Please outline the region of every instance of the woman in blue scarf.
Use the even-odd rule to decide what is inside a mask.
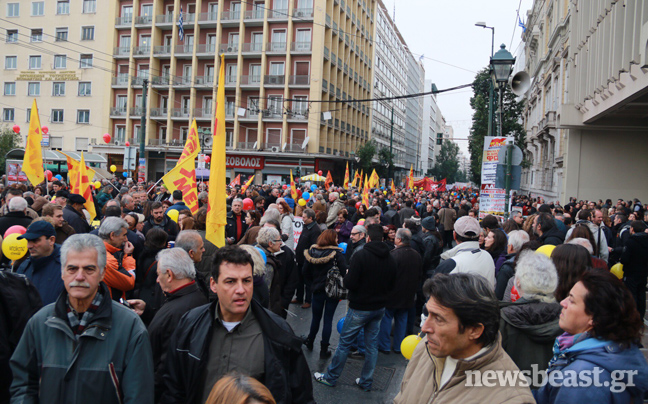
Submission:
[[[561,303],[562,309],[559,321],[559,327],[566,332],[557,338],[553,349],[554,353],[547,370],[546,384],[533,392],[538,404],[553,403],[620,403],[643,402],[644,395],[648,388],[648,363],[638,347],[643,325],[632,296],[621,281],[607,271],[591,270],[586,271]]]

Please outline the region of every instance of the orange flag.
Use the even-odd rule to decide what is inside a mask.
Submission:
[[[230,188],[234,187],[236,185],[241,185],[240,178],[240,173],[229,185]]]
[[[330,187],[330,184],[333,184],[333,180],[330,171],[328,171],[327,176],[325,182],[325,187],[326,191],[328,191]]]
[[[365,174],[364,183],[365,185],[362,194],[362,201],[366,208],[367,207],[368,209],[369,205],[369,186],[368,181],[366,176]]]
[[[348,189],[349,177],[349,168],[348,163],[347,161],[345,175],[344,179],[343,186],[345,189]]]
[[[408,187],[410,190],[413,189],[414,184],[413,169],[413,165],[411,165],[409,176],[408,185]]]
[[[391,190],[393,195],[394,194],[396,193],[395,183],[394,185],[394,179],[392,179]]]
[[[206,238],[218,247],[223,247],[226,245],[225,238],[226,214],[227,216],[226,197],[226,139],[227,135],[225,121],[226,117],[225,108],[225,63],[224,54],[221,54],[220,63],[213,135],[213,141],[210,172],[210,188],[208,203],[208,208],[206,222]],[[251,182],[250,179],[242,191],[244,193]]]
[[[293,200],[297,201],[298,197],[298,193],[296,188],[293,176],[292,169],[290,171],[290,180],[291,192],[291,196]]]
[[[254,174],[252,177],[250,177],[243,187],[241,189],[241,193],[244,194],[247,189],[251,184],[252,183],[255,176]]]
[[[36,100],[34,98],[30,114],[30,120],[26,146],[25,149],[22,167],[22,171],[25,173],[32,185],[36,186],[45,180],[44,169],[41,144],[42,140],[42,132],[38,112]]]
[[[70,185],[71,193],[82,195],[86,200],[84,206],[91,216],[91,220],[96,217],[96,212],[92,194],[92,185],[89,178],[85,163],[83,152],[81,154],[81,160],[77,171],[76,172],[76,178]]]
[[[172,192],[179,189],[183,195],[183,200],[192,213],[195,214],[199,208],[197,193],[197,189],[195,167],[195,159],[200,151],[200,146],[198,140],[197,125],[194,119],[183,152],[174,169],[168,172],[162,179],[167,188]]]

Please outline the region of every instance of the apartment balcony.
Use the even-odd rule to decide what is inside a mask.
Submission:
[[[113,88],[118,87],[123,87],[127,88],[129,84],[129,80],[130,78],[128,74],[119,74],[116,76],[112,77],[111,82]]]
[[[141,107],[131,107],[129,110],[129,115],[132,117],[140,117],[146,113],[145,109]]]
[[[169,110],[169,108],[151,108],[150,111],[150,117],[153,119],[158,119],[162,118],[166,120]]]
[[[214,76],[197,76],[195,80],[195,86],[208,87],[213,87],[215,83],[214,80]]]
[[[242,53],[245,55],[257,54],[261,54],[263,51],[263,47],[264,47],[263,43],[244,43],[243,46]]]
[[[309,111],[305,108],[301,108],[294,111],[291,111],[288,115],[288,121],[301,122],[303,122],[308,121]]]
[[[219,47],[219,54],[225,54],[225,56],[234,56],[238,55],[239,47],[238,43],[236,44],[220,44]]]
[[[312,51],[312,44],[309,40],[309,42],[292,42],[291,45],[291,52],[294,53],[311,53]]]
[[[113,51],[113,57],[117,59],[118,58],[129,58],[130,54],[131,48],[130,46],[125,46],[121,47],[115,47]]]
[[[328,81],[324,79],[322,81],[322,91],[326,93],[327,91],[328,93]]]
[[[126,108],[112,107],[110,109],[110,117],[113,118],[124,118],[127,116],[127,112],[128,112]]]
[[[285,53],[287,44],[286,42],[271,42],[266,44],[266,52],[269,53]]]
[[[240,86],[243,87],[259,87],[261,84],[261,76],[259,75],[242,75],[240,79]]]
[[[239,121],[255,122],[258,121],[259,115],[260,115],[260,111],[258,110],[254,110],[252,106],[248,106],[248,109],[244,112],[246,112],[244,116],[239,116]]]
[[[261,26],[263,23],[265,11],[265,7],[260,9],[256,9],[250,10],[245,11],[244,18],[246,26]]]
[[[307,20],[312,20],[314,17],[314,10],[311,8],[295,8],[293,11],[293,17],[294,19]]]
[[[332,22],[331,16],[327,14],[325,18],[325,25],[327,28],[331,28],[331,20]]]
[[[289,80],[289,85],[292,86],[304,86],[308,87],[310,84],[310,75],[290,75]]]
[[[216,44],[212,43],[213,44],[198,44],[196,52],[198,58],[209,58],[213,59],[216,49]]]
[[[166,45],[164,46],[154,46],[153,51],[154,56],[161,57],[171,57],[172,47],[171,45]]]
[[[330,58],[330,52],[328,47],[324,47],[324,58],[325,60],[329,60]]]
[[[242,150],[256,150],[256,148],[257,142],[238,142],[237,145],[237,149]]]
[[[133,57],[136,58],[141,58],[146,57],[147,59],[150,55],[151,51],[151,47],[147,45],[145,46],[137,46],[133,48]]]
[[[241,16],[241,12],[239,11],[228,11],[223,13],[221,16],[220,22],[223,27],[229,27],[236,26],[239,24]]]
[[[285,75],[267,75],[265,76],[264,77],[264,85],[269,86],[284,86],[285,84]]]
[[[217,25],[218,17],[218,13],[216,12],[203,12],[198,14],[198,23],[201,28],[215,28]]]
[[[287,152],[300,153],[304,153],[307,151],[306,150],[302,148],[302,144],[300,142],[299,144],[295,143],[296,144],[287,144],[285,150],[283,151]]]
[[[140,76],[132,77],[131,82],[131,86],[143,86],[143,82],[145,79],[149,79],[149,76],[147,75],[145,76]]]
[[[264,121],[267,120],[283,120],[283,112],[280,110],[269,109],[267,110],[263,110],[262,113]]]
[[[211,120],[214,115],[212,109],[210,108],[198,108],[194,109],[194,118],[198,120]]]
[[[133,19],[132,15],[128,15],[126,16],[120,17],[116,17],[115,22],[115,28],[119,29],[123,29],[128,28],[130,30]]]
[[[268,19],[271,20],[286,20],[287,22],[289,15],[289,10],[287,9],[277,9],[275,10],[268,10]]]
[[[173,13],[168,13],[170,14],[156,15],[155,22],[156,27],[158,27],[164,29],[172,29],[175,22]]]
[[[196,14],[194,13],[184,13],[182,14],[183,18],[183,24],[186,28],[187,25],[193,25],[196,20]]]
[[[152,87],[168,87],[170,84],[172,80],[171,80],[170,76],[151,76],[150,78],[150,82]]]
[[[173,79],[173,83],[174,87],[191,87],[192,83],[192,77],[190,76],[178,76]]]
[[[153,20],[153,16],[149,16],[145,15],[146,16],[136,16],[135,19],[135,25],[143,27],[144,26],[149,26],[151,25]]]
[[[184,45],[176,45],[175,48],[175,56],[179,58],[191,59],[193,52],[193,44],[190,45],[188,44]]]
[[[186,119],[189,117],[190,113],[190,109],[188,108],[171,108],[170,110],[172,119]]]
[[[150,146],[164,146],[166,143],[166,139],[154,138],[149,138],[147,141],[147,145]]]

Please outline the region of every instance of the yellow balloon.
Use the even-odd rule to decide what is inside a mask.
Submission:
[[[387,191],[383,191],[383,194],[386,195],[387,195]]]
[[[179,211],[175,209],[172,209],[167,212],[167,216],[172,220],[177,223],[177,222],[179,215]]]
[[[421,340],[421,338],[417,335],[409,335],[402,340],[401,347],[401,352],[404,357],[408,360],[410,360],[416,347]]]
[[[96,181],[94,184],[95,188],[97,189],[101,188],[101,183],[100,181]]]
[[[2,242],[2,251],[5,257],[9,258],[11,260],[16,260],[21,258],[27,253],[28,249],[28,243],[26,239],[17,240],[20,234],[16,233],[12,233],[5,238]]]
[[[623,271],[623,264],[619,263],[617,263],[611,267],[610,272],[614,275],[619,279],[622,279],[623,277],[624,272]]]
[[[555,248],[555,246],[553,245],[543,245],[536,250],[536,253],[540,253],[545,255],[550,258],[551,258],[552,253]]]
[[[116,165],[111,165],[110,168],[111,172],[114,172],[112,173],[116,172],[117,168]]]
[[[306,201],[304,199],[300,199],[298,202],[298,203],[300,206],[304,206],[306,205]]]

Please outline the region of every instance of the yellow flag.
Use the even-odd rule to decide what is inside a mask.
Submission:
[[[414,185],[413,167],[413,165],[411,165],[410,171],[409,175],[408,186],[410,190],[413,189]]]
[[[378,186],[379,184],[379,177],[374,168],[370,177],[370,180],[369,184],[370,188],[374,188]]]
[[[187,157],[183,160],[178,162],[175,167],[164,176],[162,180],[167,188],[172,192],[179,189],[183,194],[183,200],[189,209],[194,213],[198,210],[199,206],[196,191],[197,187],[195,173],[195,155]]]
[[[298,194],[293,177],[292,168],[290,171],[290,180],[291,192],[291,196],[293,200],[297,201],[298,197]]]
[[[226,138],[225,115],[225,70],[224,55],[221,55],[216,105],[216,110],[210,172],[210,184],[208,209],[206,221],[206,238],[219,248],[225,246],[226,206]]]
[[[69,185],[72,186],[75,181],[77,180],[78,176],[78,171],[80,167],[80,161],[73,158],[64,152],[58,151],[62,154],[66,156],[67,160]],[[88,175],[88,179],[91,181],[95,178],[96,172],[92,169],[86,166],[86,170]]]
[[[187,158],[194,158],[201,151],[200,144],[198,136],[198,130],[195,118],[192,124],[182,153],[179,159],[179,163],[180,162]]]
[[[253,182],[255,175],[251,175],[253,176],[249,178],[241,189],[241,194],[244,194],[245,192],[251,184]]]
[[[364,184],[365,184],[364,189],[362,193],[362,201],[365,206],[365,207],[369,208],[369,186],[367,178],[365,173]]]
[[[393,195],[395,195],[396,191],[394,180],[395,179],[392,179],[391,190]]]
[[[38,112],[36,100],[34,99],[30,115],[30,121],[26,147],[25,149],[22,170],[26,175],[33,186],[36,186],[44,181],[45,179],[41,145],[42,139],[42,132]]]
[[[70,184],[72,193],[82,195],[86,201],[84,206],[91,216],[91,220],[96,217],[96,212],[92,194],[92,184],[87,172],[83,152],[81,154],[81,160],[75,174],[77,178]]]

